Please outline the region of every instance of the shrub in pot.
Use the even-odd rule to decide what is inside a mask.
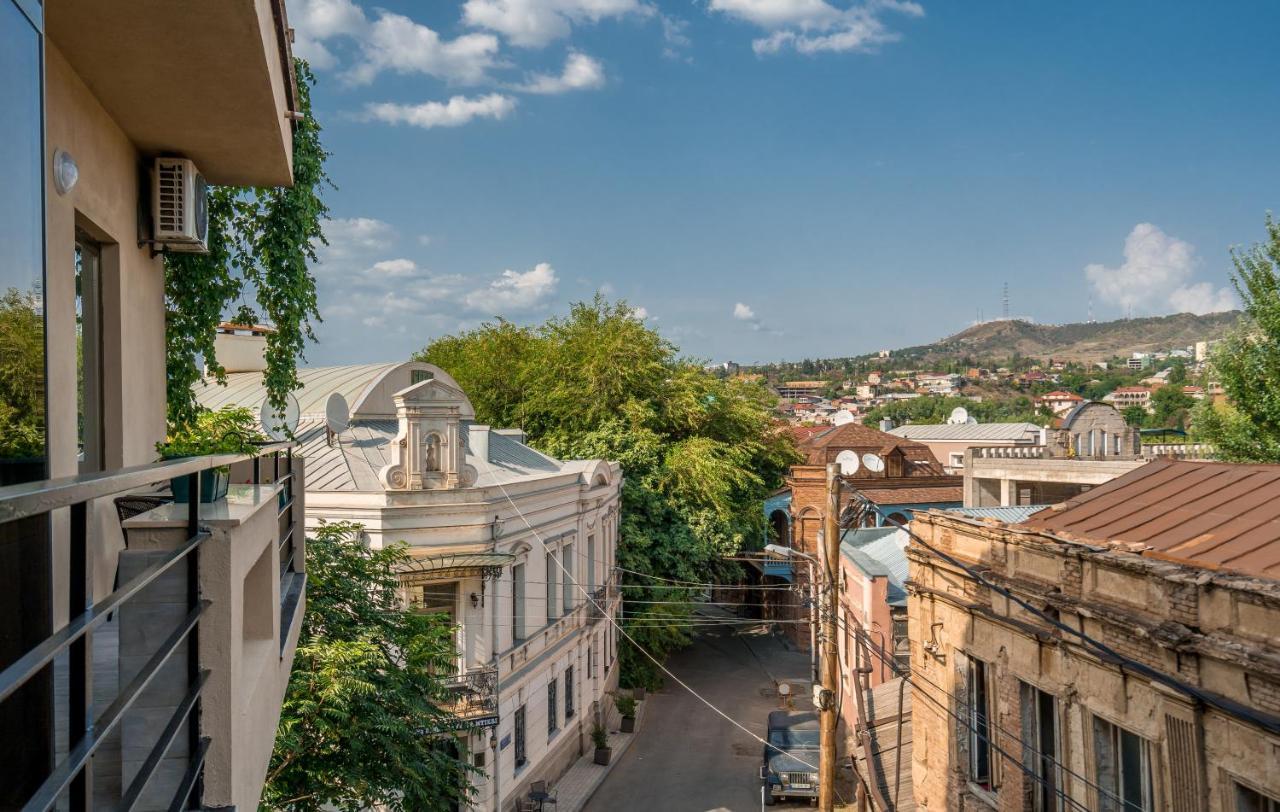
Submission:
[[[256,444],[267,439],[256,427],[254,415],[247,407],[226,407],[220,410],[201,412],[190,425],[172,430],[166,441],[156,444],[160,460],[224,454],[250,454],[257,450]],[[229,483],[229,468],[224,465],[201,473],[200,502],[212,502],[225,497]],[[169,482],[176,502],[186,502],[190,499],[188,478],[184,476],[174,478]]]
[[[598,724],[593,727],[591,735],[595,750],[594,757],[594,763],[601,765],[608,765],[611,758],[611,748],[608,746],[607,735],[604,727]]]
[[[615,698],[615,704],[622,717],[620,727],[621,732],[629,733],[634,731],[636,705],[636,701],[633,697],[625,695],[617,695]]]

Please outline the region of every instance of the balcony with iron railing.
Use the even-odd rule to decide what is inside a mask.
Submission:
[[[452,721],[444,725],[444,729],[461,729],[495,727],[498,723],[498,670],[497,665],[467,670],[463,673],[444,680],[447,698],[440,706],[452,717]]]
[[[37,560],[51,544],[56,554],[44,557],[45,577],[31,591],[45,597],[28,605],[9,623],[30,645],[0,663],[0,736],[5,752],[28,749],[27,764],[50,765],[3,784],[5,809],[179,809],[221,807],[257,807],[305,605],[302,461],[283,443],[262,447],[256,454],[196,457],[0,488],[0,543]],[[233,484],[226,498],[210,503],[176,503],[164,486],[183,478],[190,494],[199,494],[201,479],[217,468],[229,468]],[[56,604],[65,607],[66,624],[50,626]],[[101,572],[115,588],[94,588]]]

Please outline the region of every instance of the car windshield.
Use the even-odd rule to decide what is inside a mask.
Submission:
[[[773,747],[784,750],[802,748],[818,748],[820,740],[820,731],[811,729],[773,729],[769,735],[769,742]]]

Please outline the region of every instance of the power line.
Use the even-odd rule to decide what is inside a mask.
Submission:
[[[604,611],[589,592],[582,587],[560,561],[558,556],[551,556],[564,574],[598,611],[608,620],[610,624],[640,652],[665,674],[714,712],[760,743],[769,746],[767,741],[727,714],[678,677],[642,646],[612,617],[612,613]],[[547,545],[540,535],[505,489],[500,480],[495,483],[514,510],[544,550],[549,553]],[[794,759],[816,772],[819,768],[798,757]],[[487,466],[493,467],[485,460]]]
[[[981,572],[931,545],[903,523],[887,516],[886,521],[905,531],[913,540],[936,557],[969,574],[974,580],[1010,600],[1056,629],[1080,640],[1083,646],[1104,659],[1127,668],[1152,680],[1179,691],[1200,702],[1232,716],[1252,722],[1270,733],[1280,734],[1280,719],[1263,717],[1242,704],[1210,694],[1138,661],[1121,654],[1109,646],[1084,632],[1061,622],[1008,589],[989,580]],[[871,501],[855,489],[852,495],[865,505],[871,505]]]

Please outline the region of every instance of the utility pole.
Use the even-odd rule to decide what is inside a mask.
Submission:
[[[822,812],[834,812],[837,747],[837,715],[836,698],[838,694],[837,620],[839,607],[839,555],[840,469],[837,463],[828,463],[826,470],[827,504],[825,513],[822,564],[824,576],[823,593],[825,604],[822,614],[822,683],[820,715],[819,808]]]

